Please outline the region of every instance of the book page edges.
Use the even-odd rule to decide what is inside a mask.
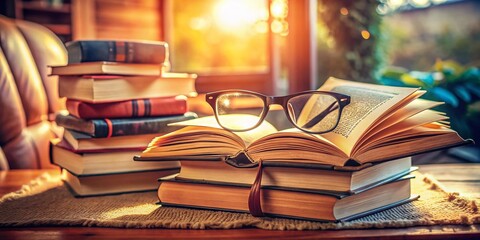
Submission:
[[[414,156],[417,155],[436,151],[466,145],[470,144],[474,144],[474,141],[471,139],[465,139],[465,140],[451,144],[446,145],[432,148],[424,150],[413,151],[406,154],[401,155],[397,156],[393,156],[381,159],[377,159],[373,161],[358,161],[359,163],[364,164],[370,162],[380,162],[387,161],[404,157]]]
[[[361,217],[382,211],[391,208],[416,200],[421,196],[418,195],[413,195],[409,198],[381,207],[350,216],[340,219],[334,220],[322,219],[304,218],[306,217],[290,216],[286,215],[276,214],[265,213],[266,216],[275,217],[279,217],[295,219],[302,220],[314,221],[327,222],[340,222],[353,220]],[[161,206],[188,208],[208,210],[217,210],[231,212],[244,213],[248,213],[248,211],[241,210],[211,207],[206,207],[190,205],[177,204],[165,202],[160,202]]]

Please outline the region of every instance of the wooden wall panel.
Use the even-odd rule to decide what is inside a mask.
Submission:
[[[94,8],[95,14],[95,38],[100,39],[132,39],[155,40],[161,40],[162,36],[161,25],[160,9],[162,1],[154,0],[95,0]]]

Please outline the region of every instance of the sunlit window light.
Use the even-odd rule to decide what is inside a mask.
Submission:
[[[369,39],[371,35],[370,35],[369,31],[365,30],[362,30],[361,33],[362,37],[367,40],[368,39]]]
[[[271,23],[271,28],[272,32],[276,33],[280,33],[284,32],[288,30],[288,24],[285,22],[284,22],[277,20],[273,20],[272,25]]]
[[[286,18],[288,14],[288,8],[286,0],[273,0],[271,4],[270,11],[272,15],[272,17],[277,18]]]
[[[206,19],[199,17],[191,19],[190,23],[190,27],[195,30],[200,30],[200,31],[208,28],[210,24]]]
[[[254,24],[264,15],[260,9],[259,11],[258,5],[253,1],[221,0],[214,8],[214,13],[215,23],[224,31],[236,31],[240,28],[249,28]]]

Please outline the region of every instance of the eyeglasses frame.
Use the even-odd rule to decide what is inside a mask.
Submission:
[[[252,91],[246,90],[242,90],[231,89],[227,90],[223,90],[212,92],[206,94],[206,102],[210,105],[214,112],[214,114],[218,124],[223,128],[232,131],[239,132],[243,132],[251,130],[259,126],[264,120],[268,113],[270,109],[270,105],[275,104],[282,106],[287,118],[293,126],[305,132],[313,134],[318,134],[325,133],[331,131],[337,127],[340,121],[341,115],[343,111],[343,108],[349,104],[351,99],[350,96],[339,93],[333,92],[313,90],[308,91],[304,91],[292,94],[281,96],[269,96],[259,93]],[[287,104],[290,99],[301,95],[308,94],[313,94],[315,93],[322,94],[331,96],[335,98],[339,104],[339,112],[336,123],[334,127],[327,131],[315,132],[317,131],[311,131],[298,127],[291,118],[289,113]],[[259,121],[252,127],[240,130],[234,130],[227,127],[223,126],[219,119],[216,106],[218,96],[230,93],[244,93],[256,96],[263,100],[263,110]]]

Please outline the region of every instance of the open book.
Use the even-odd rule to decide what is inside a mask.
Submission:
[[[420,99],[418,98],[426,92],[415,88],[391,87],[330,78],[319,90],[343,93],[351,97],[351,103],[344,108],[339,124],[333,131],[323,134],[309,134],[295,128],[279,131],[265,120],[258,128],[245,132],[230,132],[219,127],[213,116],[190,120],[174,124],[188,126],[177,131],[155,138],[137,159],[145,160],[192,159],[204,160],[224,157],[247,156],[253,163],[259,160],[326,164],[335,166],[358,165],[370,162],[379,162],[439,149],[468,143],[455,132],[449,128],[448,117],[443,113],[429,109],[443,103]],[[314,100],[307,102],[297,122],[306,122],[317,114]],[[240,124],[254,116],[242,115],[230,115],[232,121]]]

